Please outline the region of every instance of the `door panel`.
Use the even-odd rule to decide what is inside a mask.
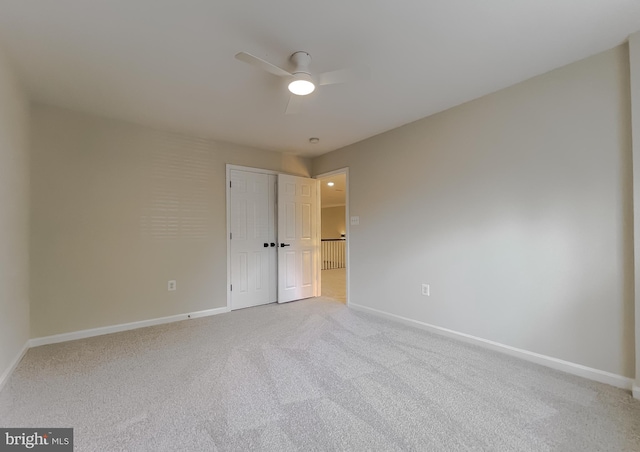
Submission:
[[[231,272],[231,310],[274,302],[277,298],[277,267],[276,248],[263,245],[276,242],[275,218],[275,197],[276,175],[236,170],[230,170],[231,185],[230,190],[231,237],[230,242]]]
[[[317,267],[319,248],[319,240],[317,232],[318,190],[318,180],[286,175],[278,175],[278,236],[280,247],[278,247],[278,301],[281,303],[311,297],[317,295]]]
[[[236,284],[238,292],[247,292],[249,286],[248,279],[248,258],[246,252],[239,252],[237,256],[238,262],[237,268],[238,272],[238,279],[236,280]]]
[[[285,206],[286,211],[285,213],[286,217],[285,222],[284,233],[283,235],[285,240],[295,240],[296,236],[296,216],[295,214],[296,206],[294,202],[288,202]]]
[[[312,206],[306,203],[301,205],[302,211],[302,229],[301,238],[309,240],[311,239],[311,222],[312,220],[311,215]]]

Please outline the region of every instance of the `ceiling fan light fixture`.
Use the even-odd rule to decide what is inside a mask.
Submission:
[[[297,73],[294,80],[288,84],[288,88],[291,93],[297,95],[302,96],[310,94],[315,90],[315,85],[312,80],[309,74],[303,73]]]

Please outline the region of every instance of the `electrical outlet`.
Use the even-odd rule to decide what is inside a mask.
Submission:
[[[177,287],[176,280],[169,280],[168,283],[168,291],[176,291]]]
[[[425,296],[430,296],[430,285],[428,284],[422,284],[422,295]]]

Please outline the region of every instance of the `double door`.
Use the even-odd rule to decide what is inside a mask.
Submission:
[[[231,169],[229,173],[230,184],[229,189],[230,265],[230,299],[231,310],[275,302],[283,303],[318,295],[318,272],[319,250],[318,223],[318,180],[286,175]]]

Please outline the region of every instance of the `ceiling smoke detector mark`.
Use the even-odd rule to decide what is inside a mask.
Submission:
[[[316,144],[320,142],[319,138],[315,137],[313,137],[309,139],[309,142],[312,144]]]

